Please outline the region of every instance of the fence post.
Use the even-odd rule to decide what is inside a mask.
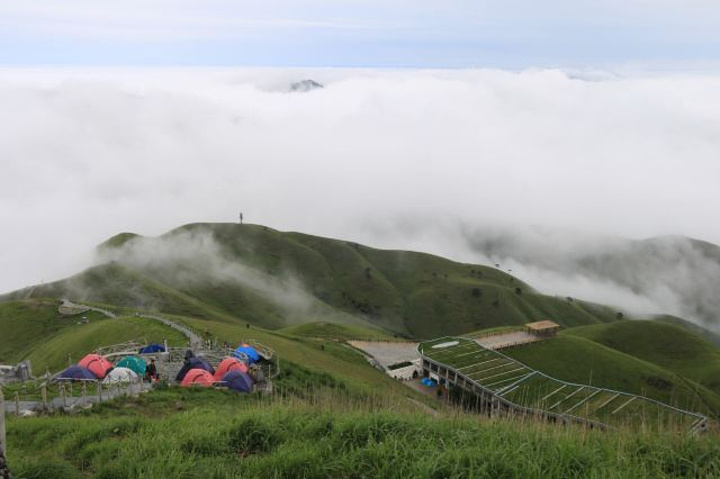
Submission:
[[[48,411],[48,400],[47,387],[46,383],[43,383],[41,390],[42,400],[44,409]]]
[[[6,439],[5,416],[5,400],[3,391],[0,386],[0,453],[4,458],[6,455]]]
[[[101,403],[103,402],[102,389],[102,382],[100,381],[98,381],[97,386],[98,397],[98,401]]]
[[[63,408],[67,408],[66,393],[65,389],[65,385],[66,384],[62,383],[60,385],[60,390],[62,398]]]
[[[17,417],[18,415],[18,418],[20,414],[19,399],[19,392],[16,391],[14,396],[15,402],[15,411]]]

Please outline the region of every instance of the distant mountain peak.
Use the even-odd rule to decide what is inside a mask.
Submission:
[[[321,89],[325,87],[323,85],[311,79],[305,79],[300,81],[292,83],[290,86],[290,90],[294,92],[306,92],[311,91],[317,89]]]

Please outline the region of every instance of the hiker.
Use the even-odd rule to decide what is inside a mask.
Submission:
[[[157,369],[155,363],[155,359],[151,359],[150,363],[147,367],[146,372],[146,379],[150,382],[156,381],[158,377],[157,374]]]

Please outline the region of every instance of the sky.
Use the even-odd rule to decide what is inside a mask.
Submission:
[[[656,69],[704,70],[717,64],[720,41],[720,4],[713,0],[511,0],[499,1],[477,0],[396,0],[391,2],[376,0],[269,0],[261,2],[242,0],[128,0],[121,2],[89,0],[34,0],[28,1],[0,0],[0,65],[143,65],[269,67],[465,68],[592,67],[623,64]]]
[[[189,222],[236,221],[241,210],[249,222],[354,240],[376,246],[429,251],[463,261],[490,261],[468,243],[468,233],[496,228],[526,237],[519,254],[537,250],[534,227],[549,228],[553,238],[569,238],[558,250],[573,255],[588,237],[609,240],[683,234],[720,244],[715,205],[720,204],[720,61],[720,3],[699,0],[535,1],[257,2],[229,1],[0,1],[0,292],[61,278],[92,264],[94,246],[123,230],[152,236]],[[555,273],[517,262],[512,266],[529,281],[541,283],[545,292],[681,313],[680,301],[665,302],[667,285],[652,285],[652,298],[568,273],[570,266]],[[326,87],[306,93],[289,93],[289,84],[311,77]],[[552,258],[554,245],[543,242],[544,255]],[[720,272],[713,270],[703,276],[710,285]]]

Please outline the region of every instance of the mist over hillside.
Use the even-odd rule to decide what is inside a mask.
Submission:
[[[87,251],[120,230],[155,236],[178,225],[199,221],[234,221],[242,210],[248,221],[324,236],[345,238],[375,246],[432,251],[421,236],[402,246],[398,236],[372,237],[366,230],[369,221],[405,225],[410,217],[441,228],[445,218],[473,226],[503,223],[579,229],[637,239],[675,233],[720,242],[720,229],[709,205],[720,202],[716,178],[720,177],[717,134],[719,77],[711,75],[617,74],[585,80],[585,76],[547,68],[515,72],[484,69],[461,70],[277,69],[68,68],[6,69],[0,70],[3,174],[0,178],[0,219],[4,225],[0,243],[0,290],[6,291],[67,276],[91,264]],[[289,93],[288,86],[309,78],[324,86],[309,93]]]
[[[460,334],[495,326],[520,325],[533,320],[550,317],[567,327],[618,321],[621,317],[615,308],[574,299],[539,294],[531,285],[495,267],[459,262],[421,252],[376,249],[355,242],[275,230],[261,225],[218,223],[184,225],[154,239],[123,232],[100,245],[97,265],[63,280],[17,291],[0,299],[67,297],[74,299],[233,322],[242,321],[273,329],[295,324],[322,321],[354,325],[370,325],[407,337],[426,338],[446,334]]]
[[[681,316],[715,329],[720,325],[720,298],[717,293],[720,289],[720,246],[680,236],[671,236],[640,240],[575,235],[566,231],[552,231],[546,228],[505,229],[478,228],[465,231],[467,243],[471,249],[492,262],[501,263],[528,281],[541,285],[544,291],[550,290],[618,305],[633,311],[656,312]]]

